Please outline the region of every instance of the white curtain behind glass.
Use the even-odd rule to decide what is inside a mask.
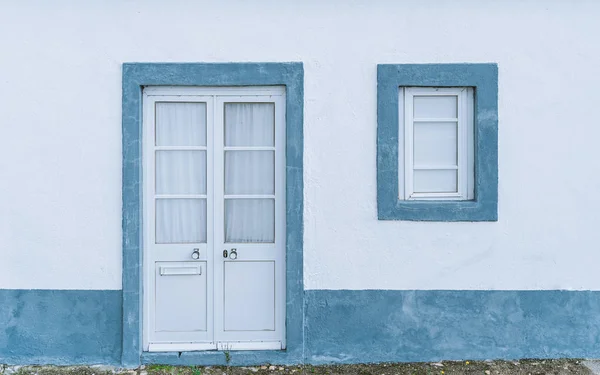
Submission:
[[[274,111],[275,107],[273,103],[225,103],[225,146],[274,146]]]
[[[274,103],[226,103],[225,108],[225,146],[235,146],[236,150],[225,150],[225,232],[226,242],[274,242],[274,196],[275,191],[274,174],[275,153],[274,148]],[[227,195],[244,195],[249,196],[242,199],[227,199]],[[256,195],[267,195],[272,197],[252,198]],[[252,150],[252,147],[263,147],[259,150]]]
[[[207,224],[206,199],[185,196],[206,194],[206,150],[177,150],[182,146],[195,146],[202,147],[206,146],[206,103],[188,103],[162,102],[156,104],[156,145],[163,148],[155,151],[155,182],[156,194],[165,196],[178,194],[178,198],[161,198],[156,200],[156,243],[191,243],[206,242],[206,228]]]

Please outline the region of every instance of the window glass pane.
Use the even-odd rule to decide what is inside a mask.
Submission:
[[[161,102],[156,102],[156,146],[206,146],[206,103]]]
[[[275,207],[273,199],[225,199],[225,241],[229,243],[251,242],[260,243],[274,243],[275,224],[274,219],[274,209]]]
[[[225,146],[274,146],[274,114],[275,108],[274,103],[225,103]]]
[[[450,96],[414,96],[414,118],[457,118],[457,96],[454,95]]]
[[[439,193],[456,192],[458,191],[457,182],[457,170],[415,170],[413,175],[414,189],[414,193]]]
[[[156,243],[162,244],[175,243],[206,243],[206,199],[156,199]]]
[[[274,194],[274,166],[275,158],[274,151],[225,151],[225,194]]]
[[[457,166],[457,131],[458,127],[456,122],[428,123],[415,122],[414,125],[414,166],[424,165]]]
[[[206,194],[206,151],[156,151],[156,194]]]

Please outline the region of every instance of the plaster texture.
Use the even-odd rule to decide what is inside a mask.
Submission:
[[[600,99],[599,52],[597,46],[599,3],[595,1],[512,1],[472,0],[322,2],[318,1],[212,2],[95,2],[27,0],[2,4],[0,15],[0,72],[0,126],[4,139],[0,152],[0,289],[65,289],[118,290],[122,288],[121,195],[121,67],[123,62],[303,62],[305,73],[304,125],[304,285],[306,289],[387,289],[520,290],[547,289],[600,290],[597,274],[600,212],[600,165],[593,156],[600,130],[593,122]],[[499,179],[498,222],[472,223],[377,221],[376,190],[376,64],[463,63],[497,62],[499,69]]]

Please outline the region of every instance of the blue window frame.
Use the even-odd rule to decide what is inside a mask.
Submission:
[[[377,188],[378,218],[382,220],[443,221],[497,221],[498,186],[498,69],[496,64],[487,63],[483,64],[378,64],[377,77]],[[457,201],[405,200],[399,198],[398,157],[399,145],[399,91],[401,87],[473,87],[475,94],[474,112],[475,196],[474,200]]]
[[[266,363],[278,363],[295,364],[302,362],[303,354],[303,192],[303,112],[304,76],[302,63],[124,63],[123,67],[122,96],[122,166],[123,294],[123,341],[122,364],[134,367],[142,363],[161,363],[179,365],[203,365],[228,364],[222,353],[214,351],[196,352],[142,353],[141,341],[142,333],[141,305],[142,301],[142,153],[142,90],[144,86],[263,86],[282,85],[286,87],[286,335],[287,349],[280,351],[241,351],[232,356],[231,365],[246,365]]]

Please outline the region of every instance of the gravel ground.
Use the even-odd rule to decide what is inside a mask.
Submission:
[[[0,375],[112,375],[116,374],[131,375],[241,375],[245,374],[268,375],[339,375],[343,374],[354,375],[448,375],[467,374],[490,375],[540,375],[545,374],[576,375],[593,374],[588,368],[584,366],[581,360],[570,359],[568,360],[532,360],[510,361],[467,361],[453,362],[447,361],[436,363],[400,363],[321,366],[275,366],[269,365],[253,367],[181,367],[162,365],[154,365],[144,366],[135,370],[125,370],[103,366],[81,367],[25,366],[12,366],[0,365]]]

